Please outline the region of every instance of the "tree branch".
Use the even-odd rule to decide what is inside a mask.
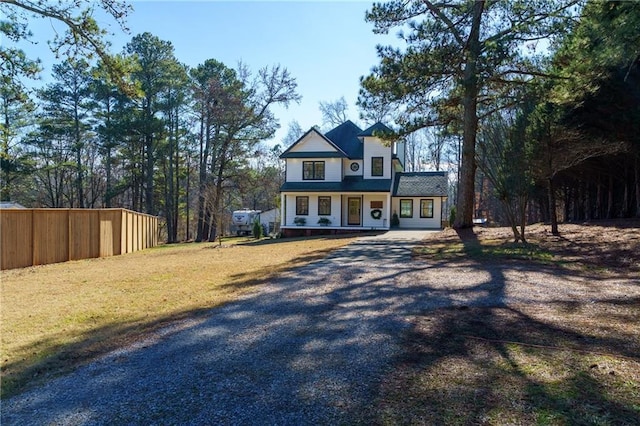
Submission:
[[[451,20],[443,13],[441,9],[428,0],[423,0],[425,4],[434,16],[442,20],[447,26],[449,30],[458,43],[460,47],[464,49],[466,43],[461,34]]]

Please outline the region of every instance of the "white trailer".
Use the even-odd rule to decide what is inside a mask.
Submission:
[[[232,213],[232,223],[236,228],[236,232],[238,236],[243,235],[251,235],[253,230],[253,225],[255,221],[259,219],[261,211],[259,210],[243,209],[241,210],[237,210]]]

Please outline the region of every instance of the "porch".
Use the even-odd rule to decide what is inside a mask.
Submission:
[[[281,193],[282,216],[281,229],[284,235],[321,235],[386,230],[390,229],[390,218],[391,198],[389,193],[319,193]]]

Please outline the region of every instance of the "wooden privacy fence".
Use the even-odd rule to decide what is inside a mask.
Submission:
[[[0,242],[1,270],[90,258],[103,257],[129,253],[158,245],[158,217],[139,213],[124,209],[0,209]]]

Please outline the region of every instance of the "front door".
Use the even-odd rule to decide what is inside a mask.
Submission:
[[[360,220],[361,216],[361,198],[348,198],[348,225],[355,225],[359,226],[361,224]]]

